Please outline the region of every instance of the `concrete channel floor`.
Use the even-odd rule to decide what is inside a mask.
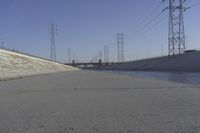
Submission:
[[[130,77],[122,75],[103,73],[105,72],[83,71],[73,71],[71,72],[57,73],[45,75],[34,76],[13,80],[0,82],[0,133],[100,133],[152,133],[187,133],[191,132],[196,133],[200,133],[200,88],[189,85],[179,84],[169,82],[146,79]]]

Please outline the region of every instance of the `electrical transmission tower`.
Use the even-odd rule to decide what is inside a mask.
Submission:
[[[55,41],[55,37],[57,34],[57,25],[53,23],[51,23],[49,27],[51,42],[51,47],[50,58],[52,61],[56,61],[56,50]]]
[[[117,54],[118,62],[123,62],[124,60],[124,52],[123,49],[124,51],[123,42],[124,44],[123,37],[123,33],[118,33],[117,36]]]
[[[104,62],[107,63],[109,62],[109,49],[107,45],[105,45],[104,48]]]
[[[183,14],[184,12],[187,8],[183,6],[185,0],[169,0],[169,8],[168,6],[169,14],[169,23],[168,40],[168,49],[169,55],[174,55],[184,53],[185,49],[186,50],[185,44],[185,40],[184,23]]]

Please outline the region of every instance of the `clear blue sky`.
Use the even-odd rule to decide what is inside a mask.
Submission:
[[[162,0],[0,0],[0,38],[4,39],[6,47],[12,48],[21,51],[44,57],[49,59],[50,53],[50,38],[48,29],[48,25],[52,22],[58,24],[58,34],[56,38],[56,51],[58,60],[63,62],[67,60],[67,49],[71,48],[72,51],[80,61],[89,61],[93,58],[98,55],[99,50],[103,50],[103,45],[108,45],[110,53],[109,52],[110,60],[116,60],[117,54],[116,34],[120,31],[124,33],[125,60],[132,60],[161,55],[163,46],[164,54],[167,54],[168,16],[167,11],[163,13],[153,21],[147,25],[146,24],[155,16],[161,12],[168,4],[164,3],[158,7]],[[200,48],[200,19],[199,15],[200,9],[199,0],[187,0],[184,6],[193,6],[190,10],[186,11],[184,16],[185,20],[185,29],[187,40],[186,39],[188,49]],[[155,8],[156,10],[152,12]]]

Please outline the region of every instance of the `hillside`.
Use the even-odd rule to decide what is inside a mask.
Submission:
[[[17,78],[27,76],[29,75],[44,74],[57,72],[68,71],[78,70],[77,69],[70,66],[67,66],[56,62],[52,62],[47,60],[29,56],[17,53],[4,50],[0,49],[0,80],[13,78]]]

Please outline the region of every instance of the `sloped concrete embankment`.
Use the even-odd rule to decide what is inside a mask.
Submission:
[[[79,70],[73,67],[61,64],[56,62],[52,62],[47,60],[29,56],[18,53],[13,52],[0,49],[0,80],[5,80],[9,79],[18,78],[26,76],[41,74],[53,73],[56,72],[68,71]]]
[[[197,51],[197,52],[181,54],[173,57],[171,56],[172,57],[167,56],[155,58],[140,60],[136,61],[126,62],[125,63],[112,66],[103,67],[102,69],[117,70],[153,70],[157,71],[161,70],[166,71],[200,71],[200,60],[199,62],[200,56],[200,51]]]

